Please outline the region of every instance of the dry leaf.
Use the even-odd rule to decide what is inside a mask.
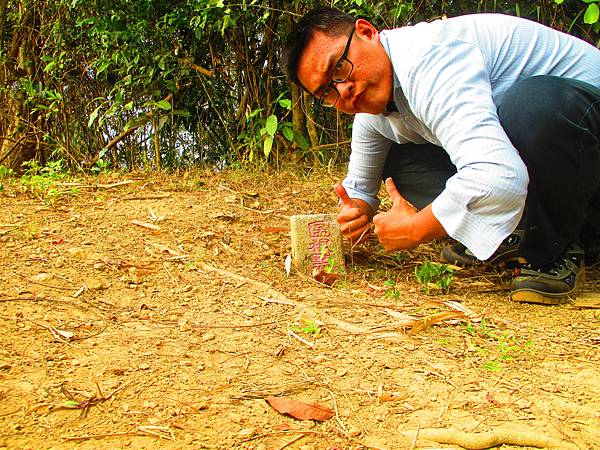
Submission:
[[[294,430],[294,426],[293,428],[290,424],[284,423],[276,425],[273,428],[274,431],[287,431]]]
[[[328,273],[322,270],[315,274],[313,278],[317,281],[324,284],[328,286],[332,286],[340,277],[339,275],[332,273]]]
[[[437,323],[460,318],[462,318],[466,315],[462,312],[456,311],[450,311],[448,312],[444,312],[420,319],[413,327],[410,334],[412,335],[416,334]]]
[[[177,249],[173,249],[166,246],[158,243],[154,243],[150,242],[148,244],[156,249],[162,254],[164,254],[170,256],[183,256],[184,254],[183,252]]]
[[[382,402],[386,402],[402,400],[405,397],[399,396],[401,395],[396,392],[387,392],[383,391],[379,396],[379,400]]]
[[[74,334],[73,332],[61,330],[53,327],[50,329],[61,337],[67,340],[69,340],[73,338]]]
[[[495,406],[500,406],[500,402],[494,398],[494,396],[491,392],[487,392],[486,395],[486,400],[490,401],[489,402]]]
[[[287,414],[299,420],[309,420],[326,421],[333,417],[333,411],[326,407],[315,404],[310,404],[296,400],[291,399],[287,397],[275,397],[271,396],[266,398],[266,401],[277,411],[282,414]]]

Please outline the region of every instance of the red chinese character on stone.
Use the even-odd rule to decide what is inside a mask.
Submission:
[[[331,232],[329,223],[324,221],[317,221],[307,223],[310,242],[309,243],[309,250],[313,267],[317,269],[321,269],[328,265],[329,256],[331,252],[330,247]]]

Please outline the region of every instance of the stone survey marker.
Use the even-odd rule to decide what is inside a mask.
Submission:
[[[290,217],[291,229],[292,262],[298,270],[310,276],[322,271],[337,274],[345,274],[345,266],[342,236],[337,223],[333,214],[319,214],[315,215],[296,215]]]

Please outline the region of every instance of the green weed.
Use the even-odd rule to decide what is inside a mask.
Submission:
[[[314,321],[307,319],[301,318],[302,325],[289,327],[293,332],[299,332],[312,335],[316,338],[320,335],[321,328]]]
[[[58,189],[58,183],[63,180],[68,176],[63,167],[63,161],[61,160],[50,162],[45,166],[41,166],[36,160],[30,160],[22,164],[27,169],[21,178],[22,185],[33,195],[49,203],[54,203],[62,197],[68,195],[77,195],[79,191],[75,188],[65,191]]]
[[[429,293],[431,289],[441,290],[444,294],[448,292],[453,276],[453,270],[446,264],[442,264],[426,261],[426,262],[416,267],[415,268],[415,275],[416,281],[422,285],[422,292]]]
[[[481,365],[485,370],[496,371],[504,370],[504,363],[517,359],[519,357],[535,354],[534,341],[520,339],[511,334],[509,330],[501,331],[490,326],[483,318],[478,326],[468,322],[464,327],[465,331],[471,337],[479,338],[480,345],[473,345],[472,350],[488,360]]]
[[[402,298],[401,297],[401,292],[398,290],[396,281],[392,280],[393,279],[388,279],[383,283],[386,289],[383,296],[398,299]]]

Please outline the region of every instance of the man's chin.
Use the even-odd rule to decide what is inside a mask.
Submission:
[[[342,112],[352,115],[360,113],[365,113],[375,115],[381,114],[385,112],[387,105],[361,105],[356,108],[351,110],[338,109]]]

